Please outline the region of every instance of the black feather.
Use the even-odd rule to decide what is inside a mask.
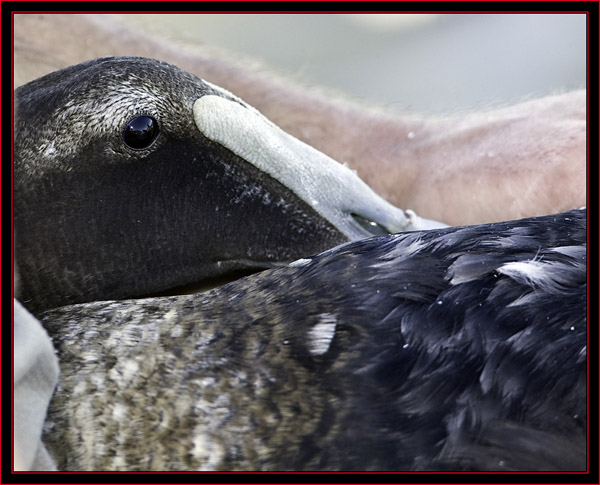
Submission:
[[[584,470],[586,465],[586,213],[584,209],[558,215],[499,223],[378,237],[343,245],[315,256],[310,262],[253,275],[205,294],[70,306],[45,313],[43,320],[59,350],[63,379],[51,408],[45,442],[65,469],[379,470]],[[508,263],[537,264],[541,272],[533,279],[506,270]]]

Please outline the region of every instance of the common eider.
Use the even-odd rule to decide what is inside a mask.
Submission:
[[[17,88],[14,160],[14,227],[20,236],[17,250],[22,277],[22,301],[33,312],[70,303],[139,296],[240,271],[269,268],[368,235],[444,226],[396,208],[378,196],[349,169],[279,129],[251,107],[232,94],[164,62],[141,58],[100,58],[55,72]]]
[[[234,96],[166,64],[137,57],[95,60],[42,78],[18,90],[15,142],[15,223],[25,305],[33,310],[51,336],[59,357],[60,377],[44,428],[44,443],[61,470],[375,470],[578,471],[586,469],[586,210],[508,222],[365,237],[371,234],[436,226],[387,204],[330,160],[283,133]],[[99,301],[151,293],[232,270],[279,265],[204,293],[114,301]],[[27,122],[35,116],[34,137]]]

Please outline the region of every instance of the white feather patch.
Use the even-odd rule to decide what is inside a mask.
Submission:
[[[569,285],[569,270],[572,270],[572,265],[558,262],[547,262],[532,260],[529,261],[515,262],[506,263],[498,268],[498,272],[508,276],[518,282],[536,288],[536,287],[553,294],[561,294],[564,285]]]
[[[308,331],[309,344],[308,345],[310,353],[314,355],[321,355],[325,353],[329,350],[332,341],[335,334],[337,323],[336,316],[326,313],[319,315],[319,322]]]

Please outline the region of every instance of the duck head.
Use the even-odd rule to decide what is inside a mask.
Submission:
[[[372,235],[419,228],[417,221],[379,197],[349,169],[284,132],[233,94],[164,62],[142,58],[122,57],[97,59],[54,72],[15,90],[14,176],[14,225],[19,238],[16,248],[22,279],[22,301],[34,311],[71,303],[138,296],[241,271],[254,271],[279,265],[342,243]]]

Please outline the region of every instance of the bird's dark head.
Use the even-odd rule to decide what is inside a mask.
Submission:
[[[232,94],[164,62],[141,58],[122,57],[97,59],[52,73],[15,90],[14,197],[15,228],[18,234],[17,256],[22,274],[23,301],[34,310],[71,303],[142,295],[243,270],[257,270],[285,263],[348,241],[381,232],[398,232],[410,224],[403,212],[379,198],[353,172],[284,132]]]

